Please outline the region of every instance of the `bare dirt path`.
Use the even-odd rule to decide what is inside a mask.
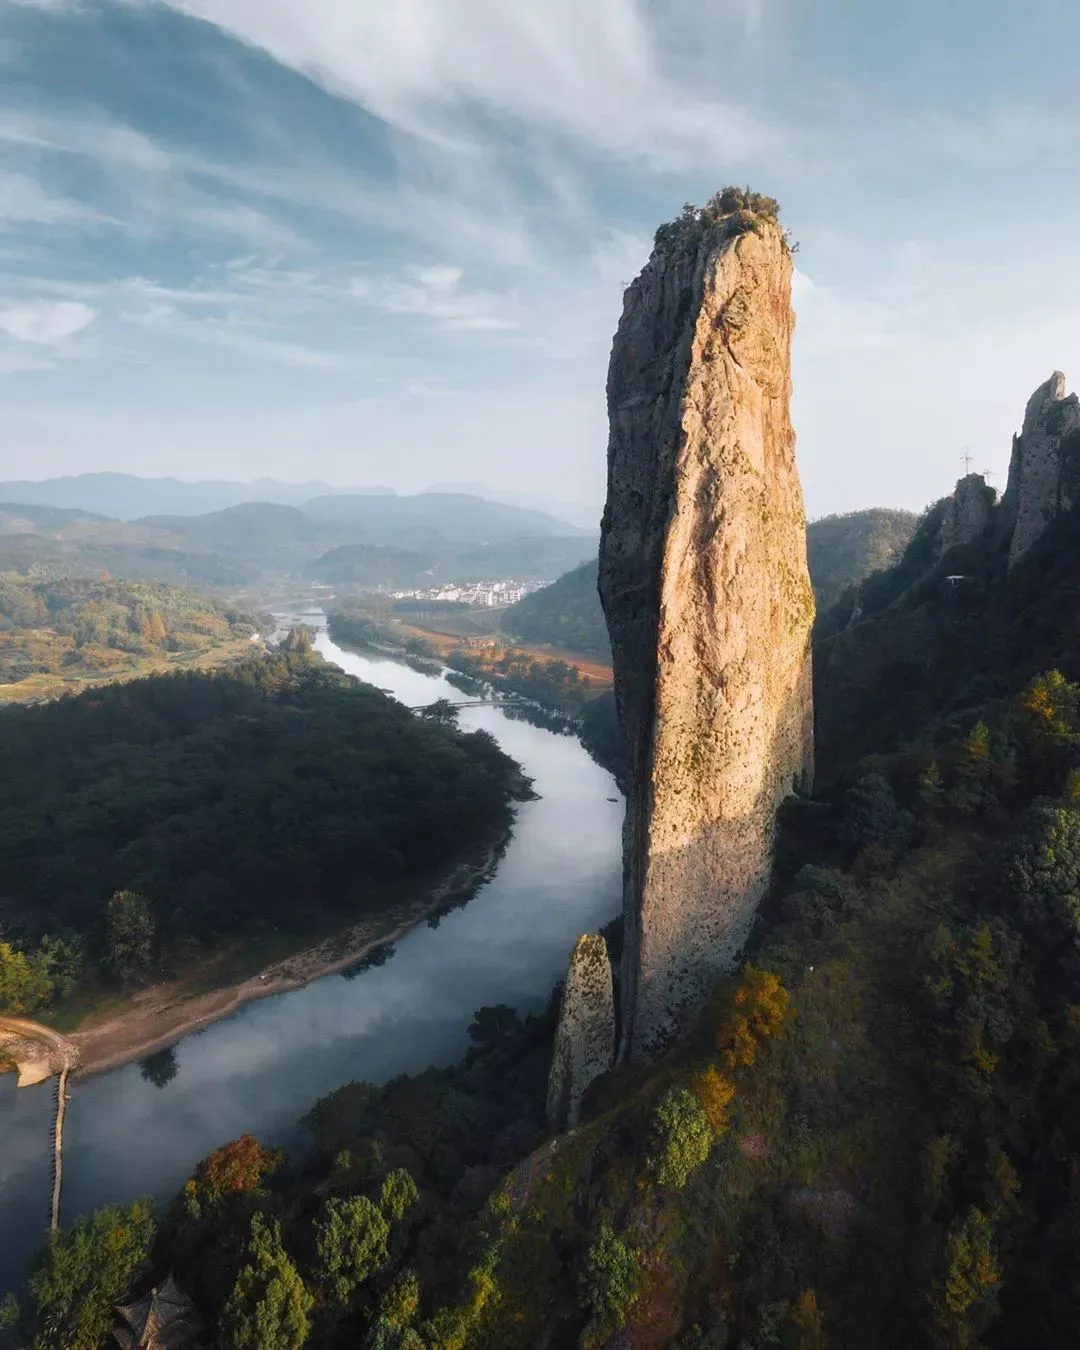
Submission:
[[[453,897],[470,889],[491,872],[498,857],[498,846],[493,844],[479,863],[461,863],[438,885],[397,903],[391,910],[369,917],[314,947],[293,954],[240,981],[218,989],[195,993],[189,981],[179,980],[152,986],[138,994],[119,1009],[91,1015],[68,1040],[78,1053],[80,1075],[103,1072],[143,1058],[171,1046],[188,1035],[237,1012],[245,1003],[291,991],[318,979],[347,969],[376,948],[397,940]]]
[[[72,1069],[79,1064],[79,1050],[72,1041],[48,1026],[20,1017],[0,1015],[0,1051],[15,1063],[19,1073],[18,1087],[29,1086],[42,1081],[54,1074]]]

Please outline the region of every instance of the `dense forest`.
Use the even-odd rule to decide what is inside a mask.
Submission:
[[[189,591],[153,583],[66,576],[47,578],[0,572],[0,685],[18,685],[37,676],[54,676],[68,682],[109,677],[141,668],[149,661],[160,663],[227,647],[235,651],[257,633],[255,620]],[[47,681],[26,686],[29,697],[50,687]],[[7,690],[9,697],[20,697],[20,689]]]
[[[36,707],[11,707],[0,713],[0,1010],[35,1011],[85,977],[127,985],[170,971],[225,940],[278,928],[308,935],[321,917],[343,921],[386,904],[388,888],[403,879],[429,874],[510,821],[510,800],[529,791],[517,767],[484,731],[461,733],[441,708],[430,717],[414,714],[390,697],[326,666],[300,638],[272,656],[259,654],[218,673],[188,671],[110,686]]]

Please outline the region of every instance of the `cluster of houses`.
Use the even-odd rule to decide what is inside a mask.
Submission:
[[[394,600],[410,600],[437,603],[457,603],[488,607],[504,607],[515,603],[527,595],[549,584],[547,581],[530,581],[500,580],[502,581],[455,584],[451,583],[432,588],[395,591],[391,593]]]

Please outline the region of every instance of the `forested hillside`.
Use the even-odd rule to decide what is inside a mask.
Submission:
[[[437,1350],[611,1349],[623,1345],[732,1350],[761,1345],[1012,1350],[1072,1344],[1079,1307],[1071,1273],[1080,1224],[1073,1180],[1080,1158],[1075,1102],[1080,1045],[1080,632],[1075,619],[1080,570],[1075,513],[1062,517],[1009,575],[994,529],[940,558],[935,547],[932,511],[902,561],[866,589],[866,614],[826,616],[817,650],[819,719],[829,728],[858,722],[858,737],[832,736],[828,788],[783,812],[777,875],[740,972],[720,987],[695,1032],[657,1065],[616,1069],[588,1092],[583,1125],[557,1143],[543,1144],[543,1095],[554,1017],[520,1020],[509,1008],[480,1009],[471,1030],[475,1048],[462,1065],[377,1087],[348,1084],[315,1106],[307,1121],[317,1151],[302,1174],[248,1140],[208,1158],[175,1204],[159,1215],[116,1210],[62,1238],[41,1265],[25,1315],[30,1327],[55,1314],[64,1252],[105,1244],[107,1231],[140,1234],[118,1274],[119,1286],[140,1289],[164,1269],[175,1269],[229,1345],[255,1344],[271,1295],[245,1272],[272,1268],[293,1329],[281,1344]],[[970,586],[945,585],[941,569],[960,567]]]
[[[463,733],[442,721],[414,715],[385,694],[328,668],[303,644],[217,673],[190,672],[114,685],[39,707],[0,712],[0,1009],[31,1011],[65,990],[81,971],[123,983],[162,974],[223,940],[278,928],[308,935],[322,916],[348,918],[385,903],[386,887],[401,879],[429,873],[508,822],[510,797],[528,790],[516,767],[485,732]]]
[[[807,529],[808,562],[819,612],[828,609],[848,586],[857,584],[870,575],[893,565],[900,557],[913,535],[918,519],[917,514],[907,511],[873,508],[859,511],[822,517],[809,523]]]
[[[525,597],[507,610],[502,620],[503,631],[528,644],[545,644],[584,655],[595,655],[606,661],[611,659],[606,626],[597,591],[597,562],[590,561],[560,577],[552,584]]]
[[[36,698],[78,687],[79,682],[101,680],[208,654],[238,655],[257,633],[255,620],[191,592],[152,583],[65,577],[47,580],[13,573],[0,573],[0,684],[5,698]]]
[[[913,534],[919,517],[912,512],[871,509],[814,520],[807,525],[808,564],[819,613],[832,605],[847,588],[897,561]],[[531,594],[507,610],[502,621],[504,631],[528,644],[546,644],[578,653],[610,658],[607,631],[597,592],[597,563],[592,560],[558,578],[552,585]]]

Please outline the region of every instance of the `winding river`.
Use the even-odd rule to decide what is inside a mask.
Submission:
[[[350,1080],[383,1081],[396,1074],[454,1061],[468,1044],[466,1029],[474,1008],[504,1001],[524,1011],[539,1009],[562,974],[575,937],[606,922],[618,911],[622,802],[611,776],[592,761],[577,741],[511,719],[495,704],[461,710],[460,724],[467,729],[486,728],[533,779],[540,799],[520,805],[513,836],[492,880],[464,907],[431,924],[422,923],[397,943],[391,959],[354,977],[328,976],[298,990],[247,1005],[231,1018],[206,1027],[176,1045],[177,1075],[163,1087],[155,1087],[135,1065],[74,1082],[65,1129],[63,1223],[103,1204],[171,1194],[210,1150],[246,1131],[274,1144],[301,1144],[298,1120],[317,1097]],[[0,1295],[20,1282],[27,1260],[45,1236],[50,1191],[49,1132],[54,1103],[53,1084],[16,1091],[14,1075],[0,1076]],[[330,641],[320,613],[296,616],[320,628],[316,647],[329,661],[413,706],[462,695],[444,680],[391,661],[345,651]]]

